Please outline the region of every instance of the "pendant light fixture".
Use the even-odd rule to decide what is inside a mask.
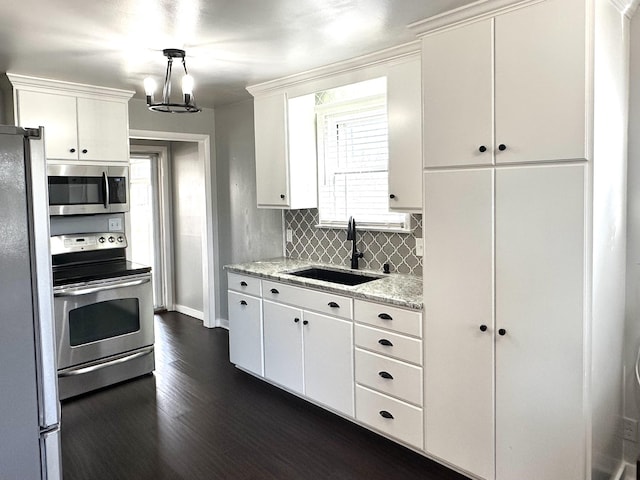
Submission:
[[[144,86],[148,108],[153,111],[168,113],[196,113],[202,110],[196,106],[193,91],[194,80],[192,76],[188,74],[185,59],[185,51],[180,49],[164,49],[163,53],[168,59],[162,95],[162,102],[154,102],[154,95],[156,88],[156,83],[153,78],[147,77],[144,81]],[[174,58],[181,58],[185,74],[182,80],[182,85],[183,103],[171,103],[171,84],[172,64]]]

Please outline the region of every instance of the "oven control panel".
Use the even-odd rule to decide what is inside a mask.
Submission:
[[[124,233],[112,232],[105,233],[76,234],[68,235],[58,235],[50,237],[51,255],[75,252],[121,248],[127,248],[127,240]]]

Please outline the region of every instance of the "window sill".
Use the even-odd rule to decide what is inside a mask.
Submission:
[[[413,228],[404,228],[377,226],[372,226],[364,224],[358,224],[357,227],[358,232],[367,231],[384,232],[388,233],[409,234],[413,232]],[[318,224],[314,226],[319,229],[343,230],[347,230],[347,225]]]

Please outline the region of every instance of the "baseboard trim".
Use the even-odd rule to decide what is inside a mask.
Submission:
[[[192,308],[177,304],[175,304],[175,311],[193,317],[202,321],[204,321],[204,315],[202,311],[199,311]]]

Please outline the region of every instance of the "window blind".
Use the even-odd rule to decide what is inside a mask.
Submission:
[[[407,215],[388,211],[388,130],[387,113],[385,95],[372,99],[344,102],[339,105],[326,108],[318,108],[319,186],[319,206],[320,224],[325,225],[343,225],[350,215],[357,219],[359,224],[389,228],[406,228]]]

